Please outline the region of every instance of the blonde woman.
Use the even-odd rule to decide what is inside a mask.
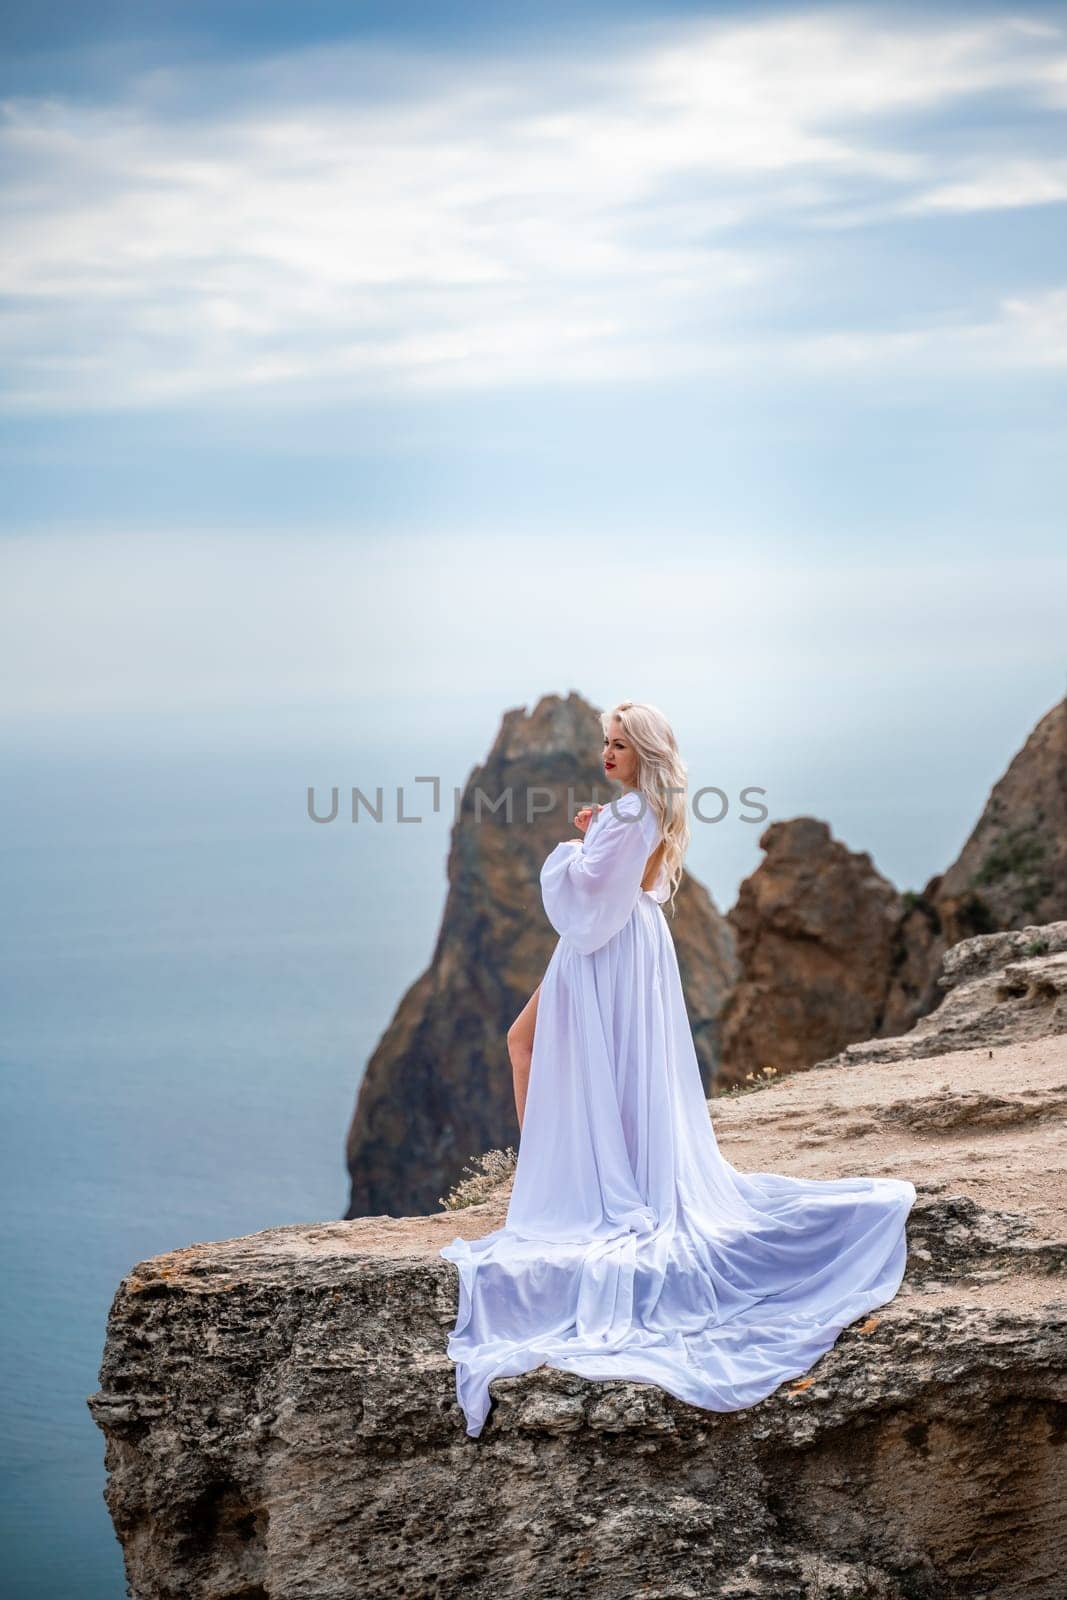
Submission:
[[[689,841],[686,768],[665,715],[653,706],[624,700],[602,716],[604,771],[622,790],[608,805],[579,812],[574,821],[584,837],[556,845],[540,869],[544,909],[559,938],[540,985],[509,1033],[521,1132],[516,1170],[505,1225],[479,1240],[455,1239],[440,1251],[459,1271],[458,1314],[448,1345],[469,1436],[479,1436],[491,1404],[490,1381],[546,1365],[591,1378],[653,1382],[688,1403],[714,1411],[743,1410],[812,1366],[849,1323],[893,1299],[907,1263],[905,1221],[917,1194],[911,1181],[884,1177],[820,1180],[738,1171],[720,1153],[705,1099],[667,916]]]

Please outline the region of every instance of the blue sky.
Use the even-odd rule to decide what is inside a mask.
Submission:
[[[9,6],[0,120],[2,435],[0,717],[10,724],[135,715],[204,725],[216,714],[310,716],[316,706],[416,737],[427,711],[468,730],[478,760],[503,709],[550,690],[651,699],[709,738],[768,741],[813,726],[829,746],[878,715],[943,743],[945,708],[969,726],[975,772],[1010,753],[1064,688],[1064,379],[1067,366],[1067,12],[1050,6],[240,5]]]

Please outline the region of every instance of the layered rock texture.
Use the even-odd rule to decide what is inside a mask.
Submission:
[[[475,1238],[503,1222],[507,1188],[466,1210],[283,1227],[224,1242],[198,1244],[137,1264],[120,1284],[111,1309],[99,1390],[88,1403],[106,1438],[108,1501],[136,1600],[562,1600],[574,1597],[752,1600],[1062,1600],[1067,1559],[1062,1476],[1067,1444],[1067,1194],[1063,1118],[1067,1100],[1066,923],[969,941],[949,953],[944,1006],[903,1039],[873,1041],[768,1087],[710,1102],[722,1150],[737,1167],[816,1177],[889,1174],[916,1182],[906,1278],[893,1302],[847,1329],[810,1372],[744,1412],[721,1415],[686,1406],[652,1385],[589,1381],[545,1368],[493,1384],[494,1406],[478,1441],[466,1436],[445,1343],[456,1314],[457,1272],[436,1253],[456,1232]]]
[[[936,907],[945,947],[971,935],[1049,922],[1067,915],[1067,698],[1051,709],[1042,719],[992,791],[985,808],[956,862],[942,875],[931,880],[923,893]]]
[[[889,1039],[874,1039],[850,1045],[834,1059],[818,1063],[820,1067],[847,1062],[908,1060],[982,1045],[997,1046],[1067,1033],[1067,921],[1050,925],[966,940],[946,951],[937,985],[944,997],[937,1010],[921,1019],[906,1035]]]
[[[540,902],[539,871],[544,858],[559,840],[580,837],[572,822],[575,810],[591,801],[607,802],[620,788],[608,784],[601,767],[602,731],[598,711],[578,694],[542,697],[532,712],[509,710],[485,763],[471,771],[450,843],[446,904],[430,965],[405,994],[367,1067],[348,1134],[347,1160],[351,1183],[347,1218],[376,1213],[406,1214],[434,1210],[470,1160],[487,1150],[517,1144],[519,1131],[505,1034],[541,979],[557,939]],[[710,1089],[718,1063],[718,1018],[724,997],[738,976],[732,931],[701,884],[684,874],[670,922],[705,1089]]]
[[[720,1083],[737,1083],[766,1066],[783,1073],[800,1069],[858,1039],[905,1030],[936,999],[922,962],[908,961],[911,911],[893,885],[876,870],[868,854],[850,852],[820,820],[803,817],[769,825],[759,839],[766,856],[758,869],[741,886],[737,904],[729,913],[743,976],[724,1005]]]
[[[996,787],[959,858],[946,872],[931,879],[920,894],[900,892],[877,871],[868,854],[850,852],[817,818],[805,817],[770,823],[759,840],[766,857],[743,885],[727,919],[736,936],[741,976],[722,1008],[719,1083],[738,1083],[767,1066],[780,1073],[802,1069],[857,1040],[901,1035],[939,1003],[938,973],[945,950],[971,934],[1014,929],[1067,916],[1067,703],[1063,701],[1043,717]]]

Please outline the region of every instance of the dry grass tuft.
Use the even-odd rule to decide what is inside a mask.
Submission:
[[[446,1197],[439,1197],[439,1203],[447,1210],[457,1210],[481,1203],[486,1200],[503,1184],[510,1180],[514,1173],[517,1161],[517,1153],[511,1146],[503,1151],[496,1149],[486,1152],[465,1165],[464,1171],[470,1176],[462,1177]]]

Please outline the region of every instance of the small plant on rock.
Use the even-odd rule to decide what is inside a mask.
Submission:
[[[503,1150],[495,1149],[485,1152],[466,1164],[464,1170],[467,1176],[462,1177],[446,1197],[439,1197],[439,1203],[447,1210],[457,1210],[480,1203],[489,1198],[493,1192],[513,1176],[517,1161],[517,1153],[511,1146]]]

